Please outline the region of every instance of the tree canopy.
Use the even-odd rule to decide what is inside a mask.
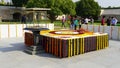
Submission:
[[[29,0],[12,0],[13,5],[17,7],[25,7],[27,3]]]
[[[35,7],[40,8],[51,8],[50,12],[49,10],[48,13],[49,14],[48,17],[51,21],[52,23],[55,19],[56,21],[57,16],[63,14],[69,14],[74,15],[76,13],[75,10],[75,5],[72,0],[29,0],[27,4],[28,9],[29,8],[33,7],[31,8]]]
[[[48,14],[48,17],[51,21],[52,23],[55,19],[56,21],[56,19],[58,16],[59,15],[66,14],[75,15],[76,14],[75,7],[75,2],[74,4],[72,0],[12,0],[14,6],[19,7],[23,7],[24,6],[28,8],[49,8],[52,10],[48,11],[49,16]]]
[[[100,12],[101,8],[98,4],[98,3],[93,0],[81,0],[77,2],[76,3],[76,11],[77,15],[84,17],[88,17],[91,16],[95,18],[99,16],[101,11]]]
[[[4,4],[5,3],[4,0],[1,0],[1,3]]]
[[[0,3],[0,5],[4,5],[5,4],[4,0],[1,0]]]

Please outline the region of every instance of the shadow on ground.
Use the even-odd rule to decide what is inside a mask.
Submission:
[[[22,51],[26,48],[24,44],[25,43],[13,43],[15,44],[10,44],[10,46],[2,47],[0,47],[0,51],[2,52],[6,52],[17,51]]]
[[[53,58],[60,59],[62,58],[57,57],[54,55],[47,53],[43,53],[41,54],[37,54],[37,56],[49,58]]]

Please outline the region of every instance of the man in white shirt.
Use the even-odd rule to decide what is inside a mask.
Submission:
[[[115,26],[117,24],[118,20],[114,17],[112,17],[111,24],[113,26]]]
[[[89,20],[88,18],[85,18],[85,24],[88,24]]]

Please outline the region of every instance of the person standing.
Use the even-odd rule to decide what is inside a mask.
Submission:
[[[81,18],[81,24],[85,24],[85,22],[84,18]]]
[[[78,21],[79,21],[79,29],[80,29],[82,25],[82,21],[80,17]]]
[[[108,27],[109,25],[110,27],[111,21],[111,17],[109,17],[106,22]]]
[[[0,22],[2,22],[2,16],[0,16]]]
[[[88,18],[85,18],[85,24],[88,24],[89,20]]]
[[[78,25],[79,25],[79,20],[78,22],[77,16],[75,16],[74,21],[74,30],[76,30]]]
[[[71,16],[70,21],[70,29],[73,30],[74,28],[74,18],[75,17]]]
[[[94,20],[91,16],[90,21],[92,25],[94,22]]]
[[[105,25],[105,16],[103,16],[101,21],[101,25]]]
[[[26,23],[26,16],[24,15],[23,14],[21,22],[24,23]]]
[[[65,28],[65,21],[66,21],[64,16],[62,16],[62,21],[61,19],[62,23],[62,26],[60,26]]]
[[[111,24],[113,26],[115,26],[117,24],[118,20],[114,17],[112,17]]]

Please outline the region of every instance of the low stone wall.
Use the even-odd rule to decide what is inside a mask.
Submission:
[[[24,35],[25,30],[23,30],[23,28],[31,26],[39,26],[47,28],[51,29],[49,30],[54,30],[54,24],[0,24],[0,39],[7,38],[19,37],[23,37]]]
[[[104,26],[98,25],[100,26],[94,25],[82,25],[82,28],[89,30],[89,31],[98,32],[108,33],[109,35],[109,39],[118,40],[120,40],[120,27],[116,26]]]
[[[22,29],[25,28],[25,27],[35,25],[33,26],[38,26],[38,25],[42,27],[46,27],[50,29],[50,30],[54,30],[54,24],[26,24],[28,25],[24,24],[0,24],[0,39],[5,38],[19,37],[23,37],[24,35],[25,30]],[[118,40],[120,40],[120,27],[116,26],[104,26],[98,25],[100,26],[94,25],[82,25],[82,28],[87,29],[90,31],[97,32],[102,32],[110,34],[109,35],[109,39]]]

